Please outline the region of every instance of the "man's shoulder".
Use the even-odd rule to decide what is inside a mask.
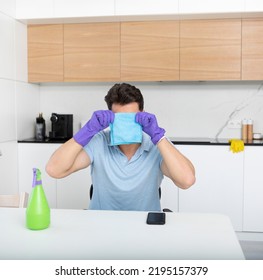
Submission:
[[[90,143],[103,144],[109,144],[110,138],[110,131],[108,130],[104,130],[102,131],[101,131],[95,135],[94,136],[91,140]]]
[[[108,145],[110,137],[109,132],[109,131],[104,130],[106,131],[101,131],[95,135],[94,135],[90,141],[85,147],[85,149],[92,149],[107,145]]]

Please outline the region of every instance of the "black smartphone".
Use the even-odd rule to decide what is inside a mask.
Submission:
[[[156,225],[164,225],[165,223],[165,213],[163,212],[149,212],[147,216],[147,224]]]

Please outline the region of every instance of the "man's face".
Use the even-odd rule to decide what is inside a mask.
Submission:
[[[112,104],[112,111],[115,113],[136,113],[140,111],[139,108],[139,104],[137,102],[133,102],[125,105],[123,105],[116,103]]]

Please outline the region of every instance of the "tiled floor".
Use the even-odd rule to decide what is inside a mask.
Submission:
[[[251,260],[263,260],[263,242],[253,241],[240,241],[240,244],[241,246],[246,259]]]

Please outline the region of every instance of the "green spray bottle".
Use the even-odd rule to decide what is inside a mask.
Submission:
[[[27,228],[34,230],[39,230],[44,229],[49,227],[50,223],[50,209],[42,186],[41,173],[39,169],[35,168],[33,168],[33,180],[32,189],[33,187],[31,194],[29,198],[28,205],[26,211],[26,224]]]

